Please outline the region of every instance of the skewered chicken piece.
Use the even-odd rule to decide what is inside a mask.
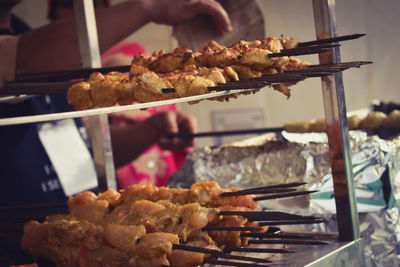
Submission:
[[[400,110],[393,110],[393,111],[389,113],[389,114],[384,122],[384,126],[389,127],[395,127],[400,128]]]
[[[400,127],[400,110],[393,110],[388,116],[385,113],[377,111],[375,112],[371,112],[366,116],[364,118],[358,115],[353,115],[348,117],[348,126],[349,130],[372,129],[376,129],[382,127]],[[313,132],[326,132],[326,124],[324,119],[319,119],[312,121],[307,121],[288,123],[284,125],[285,131],[290,132],[304,133]]]
[[[245,237],[241,237],[241,233],[246,231],[215,231],[209,230],[208,233],[210,236],[217,244],[237,248],[246,246],[251,238]],[[260,227],[256,222],[250,221],[246,218],[236,215],[224,215],[218,220],[210,223],[209,226],[224,227]],[[235,207],[229,206],[231,207],[223,207],[219,209],[222,211],[250,211],[246,208]],[[263,230],[257,232],[265,232],[269,227],[263,227]]]
[[[200,76],[188,75],[183,75],[174,83],[174,87],[179,97],[183,97],[190,96],[205,94],[209,93],[208,87],[212,87],[216,85],[212,80]]]
[[[76,110],[83,110],[90,109],[95,107],[95,104],[92,98],[90,90],[90,83],[86,82],[80,82],[75,84],[68,89],[67,94],[68,103],[73,106],[74,106]]]
[[[168,201],[164,201],[154,202],[146,200],[139,200],[132,203],[124,203],[118,206],[112,211],[104,217],[104,224],[114,223],[124,225],[145,225],[147,232],[161,232],[176,233],[183,242],[187,242],[189,237],[192,237],[201,231],[208,223],[219,219],[217,215],[218,210],[216,209],[202,207],[196,203],[181,205],[172,204]]]
[[[73,105],[78,110],[83,110],[92,108],[96,106],[101,107],[113,106],[117,103],[121,105],[134,103],[135,99],[133,92],[134,87],[136,87],[136,83],[127,73],[111,72],[105,75],[97,72],[91,74],[87,82],[80,82],[70,87],[67,93],[67,97],[69,104]]]
[[[173,250],[171,257],[169,259],[171,266],[178,267],[195,266],[200,265],[204,262],[204,258],[209,256],[202,253],[195,252],[180,250]],[[196,240],[189,240],[185,245],[196,247],[210,249],[221,250],[212,243],[214,243],[210,236],[205,232],[199,232],[197,236],[196,235]]]
[[[360,129],[375,129],[380,127],[384,125],[384,121],[387,119],[387,115],[385,113],[378,111],[376,112],[372,112],[368,114],[365,118],[361,120],[357,128]]]
[[[128,74],[124,73],[116,72],[111,72],[105,75],[97,72],[91,74],[88,81],[90,85],[90,92],[93,100],[97,107],[106,107],[115,105],[115,104],[119,98],[119,91],[117,86],[120,82],[126,78],[128,78]]]
[[[137,99],[135,95],[135,88],[139,87],[137,80],[132,77],[126,77],[116,84],[116,89],[118,93],[117,103],[120,105],[129,105],[135,102],[137,102]]]
[[[213,239],[209,238],[203,228],[207,226],[227,226],[244,227],[250,225],[257,226],[257,223],[251,223],[246,219],[241,216],[218,216],[217,214],[220,210],[239,211],[249,211],[249,209],[235,207],[209,208],[201,207],[198,203],[194,203],[182,205],[177,205],[165,200],[154,202],[143,200],[138,200],[131,204],[125,203],[115,208],[110,214],[106,216],[105,221],[116,222],[120,224],[134,225],[143,224],[149,233],[159,231],[179,234],[178,235],[183,243],[196,242],[201,239],[203,243],[207,241],[207,246],[213,246],[217,245],[222,246],[241,247],[247,244],[249,239],[240,237],[240,231],[210,231],[209,234]]]
[[[176,93],[163,93],[161,89],[166,88],[172,88],[171,83],[155,74],[154,72],[146,72],[139,75],[136,80],[138,86],[134,88],[134,94],[136,99],[141,102],[146,102],[171,99],[178,97]]]

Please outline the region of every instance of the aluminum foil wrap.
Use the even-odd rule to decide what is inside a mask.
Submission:
[[[287,140],[283,140],[277,135],[268,134],[236,143],[215,148],[209,147],[198,148],[188,157],[184,167],[175,173],[169,180],[169,186],[188,188],[193,182],[208,181],[215,181],[222,187],[231,187],[248,188],[282,183],[299,182],[307,182],[306,188],[320,191],[311,195],[275,200],[259,201],[260,206],[265,209],[270,209],[305,215],[318,215],[327,219],[329,223],[321,224],[296,226],[292,228],[288,226],[280,228],[287,230],[326,232],[337,232],[336,214],[333,192],[333,185],[329,157],[329,149],[324,134],[318,135],[301,134],[295,135],[284,135]],[[353,177],[355,184],[361,234],[364,240],[366,262],[367,266],[400,266],[400,222],[398,201],[400,200],[400,143],[399,139],[389,141],[357,131],[351,131],[350,140],[353,168]]]
[[[282,183],[305,181],[319,181],[322,176],[330,170],[329,162],[328,147],[326,144],[303,144],[291,142],[280,141],[273,135],[268,135],[254,138],[228,145],[222,146],[217,148],[207,147],[196,148],[195,152],[189,155],[184,167],[173,175],[168,182],[172,186],[189,187],[193,182],[206,181],[216,181],[222,187],[236,187],[245,188]]]

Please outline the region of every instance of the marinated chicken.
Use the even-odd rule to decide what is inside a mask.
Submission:
[[[54,262],[59,266],[120,266],[143,267],[158,267],[164,265],[169,265],[169,261],[174,257],[173,253],[173,244],[179,243],[179,239],[176,234],[166,233],[146,233],[145,227],[141,225],[137,226],[129,226],[114,224],[110,224],[104,227],[85,221],[62,220],[58,220],[53,222],[45,222],[41,224],[35,221],[31,221],[26,224],[24,228],[24,235],[21,244],[22,248],[35,257],[44,257]],[[190,257],[185,257],[185,261],[183,266],[197,266],[197,260],[191,260]]]
[[[234,192],[240,190],[239,188],[222,188],[215,182],[201,182],[193,184],[190,189],[180,189],[164,187],[157,187],[149,185],[143,185],[139,184],[130,186],[121,191],[121,202],[134,201],[142,199],[146,199],[152,201],[167,200],[173,203],[181,204],[190,203],[198,203],[202,206],[215,208],[227,206],[240,207],[244,207],[253,210],[257,207],[257,202],[253,200],[253,195],[246,195],[222,197],[220,195],[225,192]]]
[[[70,105],[74,106],[76,110],[83,110],[90,109],[95,107],[95,104],[92,98],[91,93],[90,83],[86,82],[79,82],[70,87],[67,93],[67,98]]]
[[[297,47],[298,42],[296,39],[268,37],[264,40],[246,41],[240,41],[228,47],[220,45],[214,41],[210,41],[198,51],[181,48],[176,48],[170,54],[163,51],[155,52],[150,56],[137,55],[133,58],[129,74],[125,73],[111,72],[106,74],[94,73],[90,76],[87,82],[80,82],[70,87],[67,94],[68,102],[78,110],[83,110],[98,107],[106,107],[116,105],[128,105],[137,102],[149,102],[204,94],[215,92],[212,88],[219,85],[244,79],[258,78],[265,74],[275,74],[287,71],[301,69],[308,67],[310,63],[291,57],[284,56],[278,57],[268,57],[272,53],[277,53],[284,49]],[[209,100],[225,101],[243,95],[259,92],[259,88],[229,95],[209,98]],[[274,89],[289,97],[290,93],[289,87],[295,83],[272,84]],[[201,100],[188,102],[193,105]],[[167,91],[161,90],[169,88],[173,90]]]
[[[221,226],[245,226],[249,222],[240,216],[218,216],[217,213],[221,210],[249,211],[254,209],[253,201],[246,196],[228,197],[217,197],[222,191],[216,183],[195,183],[191,190],[177,189],[171,189],[164,187],[159,188],[148,185],[133,185],[124,190],[119,197],[113,197],[113,202],[106,201],[101,193],[96,200],[95,193],[85,192],[70,198],[68,203],[71,219],[85,220],[95,224],[104,225],[114,223],[124,225],[145,225],[147,232],[165,232],[176,233],[185,242],[191,237],[192,241],[206,225]],[[220,239],[214,241],[219,245],[239,246],[246,243],[239,236],[240,232],[230,232],[226,231],[216,234]],[[224,201],[212,201],[219,198],[227,200]],[[109,194],[116,191],[110,190],[103,194]],[[224,243],[226,239],[230,243]],[[235,238],[239,240],[232,242]]]
[[[136,77],[136,81],[137,85],[134,89],[134,95],[137,100],[141,102],[145,102],[161,100],[165,100],[169,99],[176,98],[176,93],[163,93],[162,90],[164,88],[172,88],[172,85],[166,80],[161,78],[153,72],[145,72]]]
[[[389,127],[395,127],[400,128],[400,110],[392,110],[394,111],[390,112],[387,118],[384,122],[384,126]]]
[[[176,49],[171,53],[160,52],[158,56],[154,54],[150,57],[143,55],[139,55],[133,58],[132,64],[144,66],[156,72],[171,72],[182,68],[188,64],[194,64],[198,66],[209,67],[222,67],[238,64],[249,66],[261,70],[272,67],[278,68],[289,61],[288,57],[274,57],[270,58],[267,54],[274,53],[278,53],[283,49],[296,48],[299,42],[298,40],[285,37],[282,38],[268,37],[264,40],[246,41],[240,41],[228,47],[221,45],[214,41],[207,42],[200,50],[195,52],[185,49]]]
[[[400,128],[400,110],[393,110],[388,116],[385,113],[377,111],[368,113],[367,116],[363,117],[359,115],[354,115],[348,116],[348,126],[349,130],[366,130],[377,129],[383,127],[395,127]],[[326,132],[326,124],[325,119],[319,119],[317,120],[296,122],[288,123],[284,125],[285,131],[290,132],[304,133],[313,132]]]
[[[226,246],[233,247],[241,247],[247,245],[249,238],[240,237],[240,231],[220,231],[211,229],[207,232],[205,227],[245,227],[249,226],[258,227],[257,223],[240,216],[225,216],[219,215],[219,211],[249,211],[255,209],[256,205],[250,196],[220,197],[221,193],[236,191],[238,188],[220,188],[215,182],[195,183],[190,189],[174,189],[166,187],[157,187],[149,185],[133,185],[119,192],[111,190],[98,194],[88,191],[76,195],[68,200],[69,213],[48,216],[44,222],[31,221],[25,224],[23,238],[20,244],[24,250],[35,257],[45,257],[60,266],[155,266],[169,265],[184,267],[201,265],[204,258],[210,256],[202,253],[178,250],[173,249],[173,244],[179,243],[191,246],[216,250]],[[263,227],[261,232],[267,231],[267,227]]]

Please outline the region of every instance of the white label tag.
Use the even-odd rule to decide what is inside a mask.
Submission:
[[[64,120],[48,123],[44,123],[40,125],[38,131],[41,142],[45,149],[51,161],[61,183],[64,191],[67,196],[69,196],[92,188],[97,187],[97,178],[93,160],[73,120],[71,119]]]

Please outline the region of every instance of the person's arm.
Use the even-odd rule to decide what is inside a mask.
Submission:
[[[16,73],[43,71],[50,71],[79,68],[81,67],[77,33],[76,32],[76,25],[74,16],[56,21],[47,25],[21,35],[18,45],[16,69]],[[100,53],[104,52],[117,42],[125,38],[138,29],[150,21],[150,19],[146,14],[147,7],[139,1],[128,1],[96,12],[96,19],[100,50]]]
[[[114,162],[116,167],[120,167],[130,162],[135,159],[151,146],[156,143],[162,148],[166,150],[181,150],[193,146],[193,138],[173,138],[165,137],[169,134],[175,134],[180,132],[189,133],[195,133],[197,130],[197,124],[195,118],[188,114],[180,112],[164,111],[166,112],[160,112],[143,121],[134,124],[129,126],[112,126],[110,128]]]
[[[137,30],[144,25],[151,21],[166,24],[174,24],[190,18],[201,13],[209,14],[213,18],[221,32],[225,32],[230,30],[230,22],[226,13],[219,3],[213,0],[132,0],[120,4],[114,5],[108,8],[96,11],[96,16],[99,44],[101,53],[105,51]],[[73,17],[60,20],[40,28],[31,31],[21,36],[18,45],[16,68],[16,73],[49,71],[80,68],[80,57],[76,30],[75,19]]]
[[[214,22],[218,31],[222,34],[232,31],[232,26],[228,15],[224,9],[219,3],[214,0],[157,0],[155,1],[148,1],[153,5],[150,9],[152,20],[157,23],[167,24],[172,25],[194,17],[199,14],[205,14],[210,16]]]

